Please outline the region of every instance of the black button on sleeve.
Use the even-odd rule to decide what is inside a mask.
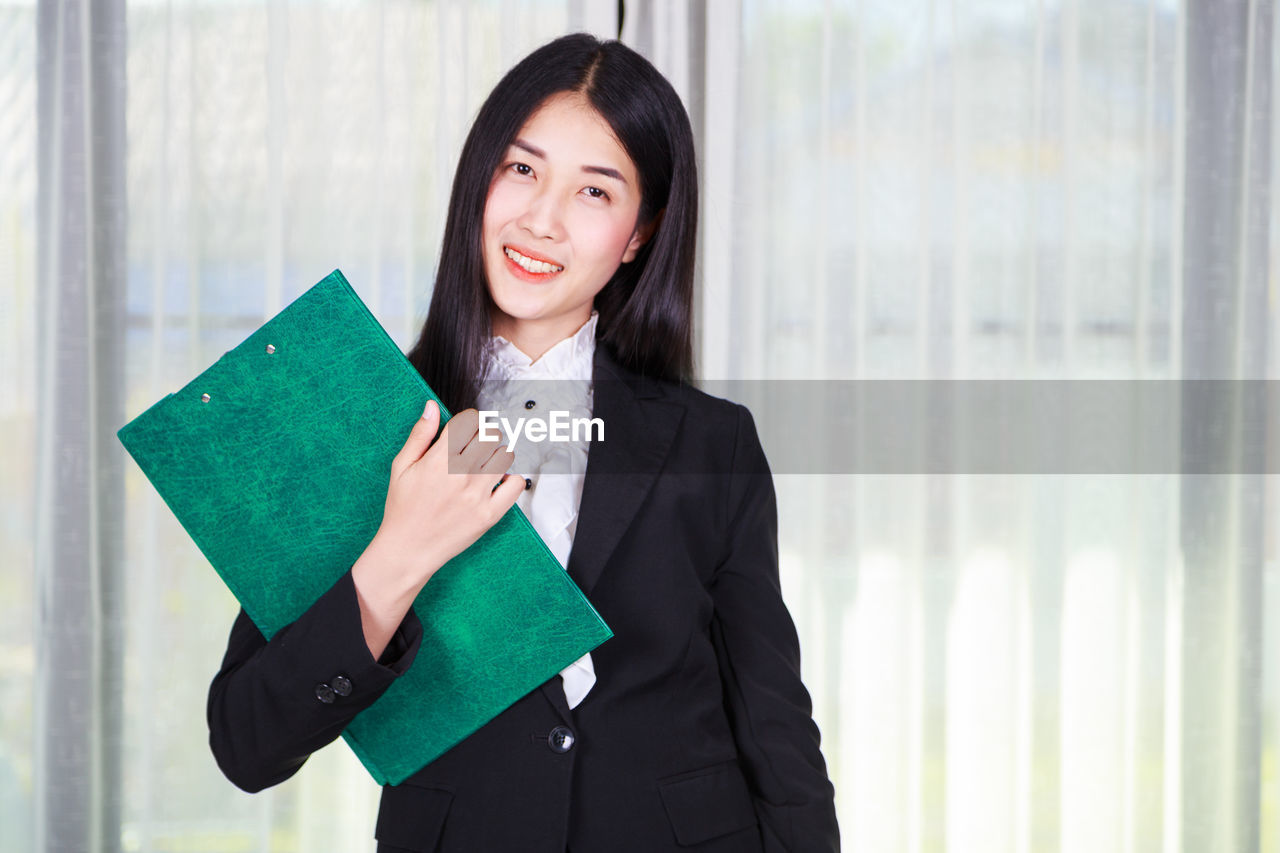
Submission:
[[[352,682],[344,675],[338,675],[331,680],[331,685],[333,690],[336,695],[344,698],[351,695],[353,687]]]
[[[325,704],[331,704],[335,701],[336,692],[333,687],[326,683],[319,683],[315,689],[315,695],[318,700]]]

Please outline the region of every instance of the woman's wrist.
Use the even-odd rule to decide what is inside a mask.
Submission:
[[[353,565],[351,572],[356,592],[366,642],[374,659],[379,658],[422,588],[438,567],[427,561],[428,570],[424,571],[422,554],[413,559],[379,532]]]
[[[394,537],[380,529],[353,566],[353,575],[360,568],[358,576],[381,590],[381,597],[390,600],[399,600],[406,597],[411,601],[445,561],[439,560],[432,554],[419,547],[409,547],[398,542]]]

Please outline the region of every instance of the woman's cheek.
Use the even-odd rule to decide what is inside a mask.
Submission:
[[[485,204],[485,218],[496,221],[503,221],[508,218],[509,211],[513,205],[515,194],[512,187],[505,181],[499,177],[491,186]]]
[[[595,224],[594,232],[591,236],[591,244],[598,247],[601,256],[612,261],[620,259],[630,239],[632,231],[629,223],[621,218],[609,216],[600,218]]]

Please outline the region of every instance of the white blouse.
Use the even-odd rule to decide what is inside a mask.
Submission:
[[[593,311],[588,321],[574,334],[555,345],[534,362],[507,339],[496,335],[487,343],[488,377],[477,395],[477,410],[496,411],[514,426],[518,418],[535,418],[550,422],[551,412],[566,412],[569,420],[591,417],[593,404],[592,371],[598,313]],[[518,498],[519,506],[562,566],[566,568],[576,529],[589,453],[587,437],[580,431],[577,441],[532,441],[521,433],[516,442],[512,474],[526,476],[533,482]],[[579,705],[597,681],[590,653],[561,671],[567,703],[571,709]]]

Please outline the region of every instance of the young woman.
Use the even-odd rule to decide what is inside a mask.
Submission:
[[[506,74],[482,107],[462,152],[454,183],[438,275],[426,323],[409,358],[456,415],[438,435],[439,413],[430,404],[393,463],[382,525],[357,563],[296,622],[267,641],[242,611],[209,696],[210,745],[225,775],[246,791],[285,780],[407,669],[418,652],[423,629],[410,604],[437,569],[471,544],[517,500],[616,635],[399,786],[385,788],[376,830],[379,851],[603,853],[617,851],[835,851],[839,845],[833,800],[807,693],[800,681],[798,641],[778,584],[775,498],[768,467],[748,410],[692,388],[691,314],[697,201],[693,143],[687,115],[671,86],[647,61],[621,43],[572,34],[538,49]],[[508,406],[537,378],[557,379],[548,399],[522,402],[543,412],[551,402],[603,419],[606,441],[546,451],[526,445],[523,457],[479,439],[476,404]]]

